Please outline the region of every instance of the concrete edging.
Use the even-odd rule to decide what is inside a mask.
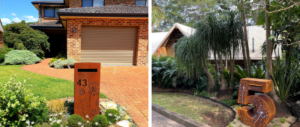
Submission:
[[[178,123],[188,127],[210,127],[209,125],[195,121],[194,120],[180,114],[173,112],[171,112],[164,108],[160,106],[153,103],[152,104],[152,110],[157,112],[162,115],[177,122]]]

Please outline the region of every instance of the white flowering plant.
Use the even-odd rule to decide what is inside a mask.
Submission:
[[[22,82],[17,82],[16,79],[16,75],[12,76],[10,80],[5,83],[0,83],[0,125],[5,126],[32,126],[27,124],[26,121],[30,121],[30,124],[33,123],[38,123],[46,121],[48,117],[47,116],[48,109],[46,105],[46,99],[44,98],[38,97],[33,95],[30,90],[26,89],[26,87],[30,87],[30,85],[26,84],[27,80],[25,80]]]
[[[65,127],[67,125],[66,118],[67,120],[66,115],[62,112],[58,113],[56,113],[48,115],[50,116],[49,121],[50,126],[55,127]]]

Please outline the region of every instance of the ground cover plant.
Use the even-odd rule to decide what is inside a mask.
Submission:
[[[0,63],[3,63],[5,59],[5,55],[9,52],[15,49],[11,48],[7,48],[6,46],[2,46],[4,47],[0,48]]]
[[[0,83],[8,81],[12,75],[17,75],[16,80],[17,82],[22,81],[24,81],[24,79],[28,79],[27,83],[32,85],[32,87],[28,87],[35,96],[45,97],[47,100],[65,98],[74,96],[74,82],[68,80],[42,75],[35,73],[23,70],[20,67],[24,65],[7,65],[5,66],[0,66]],[[101,94],[100,93],[100,97],[106,97],[105,95]]]
[[[67,59],[61,58],[54,61],[55,62],[50,63],[50,67],[54,67],[56,69],[62,69],[67,68],[71,69],[69,68],[74,68],[74,65],[77,61],[75,59],[71,58]]]
[[[41,61],[43,59],[40,59],[40,58],[36,56],[37,55],[27,50],[13,50],[11,51],[5,55],[5,59],[4,64],[8,65],[12,65],[27,64],[34,64]]]
[[[206,99],[191,95],[182,93],[171,93],[153,92],[152,95],[152,102],[163,107],[172,112],[175,112],[190,118],[196,121],[197,121],[216,127],[223,127],[224,125],[228,125],[234,115],[232,111],[218,104]]]

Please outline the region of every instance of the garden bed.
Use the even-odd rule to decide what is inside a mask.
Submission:
[[[296,122],[293,126],[290,126],[295,122],[296,118],[293,116],[288,116],[290,117],[275,118],[269,123],[265,126],[268,127],[291,127],[289,126],[293,127],[299,127],[300,123],[299,125],[300,122]],[[236,114],[235,119],[227,126],[230,127],[251,127],[247,125],[242,122],[239,118],[238,114]],[[242,106],[240,105],[235,105],[231,106],[234,110],[236,112],[238,111],[236,110]]]
[[[213,101],[207,98],[202,98],[198,96],[194,96],[190,94],[183,93],[169,92],[152,92],[152,102],[158,105],[163,107],[172,112],[175,112],[185,116],[199,122],[207,124],[214,127],[223,127],[224,125],[228,125],[234,118],[235,112],[234,112],[229,108],[219,103]]]

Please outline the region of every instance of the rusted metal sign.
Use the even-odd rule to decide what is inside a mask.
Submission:
[[[101,64],[99,63],[75,63],[74,72],[75,77],[74,78],[74,114],[80,115],[81,116],[86,119],[87,114],[91,120],[95,115],[99,114],[99,104],[100,84],[100,80]]]
[[[253,104],[256,107],[254,108],[248,106],[244,106],[238,109],[238,114],[242,122],[252,127],[263,127],[267,125],[275,116],[276,111],[274,103],[271,98],[264,94],[271,91],[273,87],[272,82],[272,80],[261,79],[249,78],[245,78],[240,80],[240,84],[238,98],[238,103],[245,105],[249,104],[249,103]]]

